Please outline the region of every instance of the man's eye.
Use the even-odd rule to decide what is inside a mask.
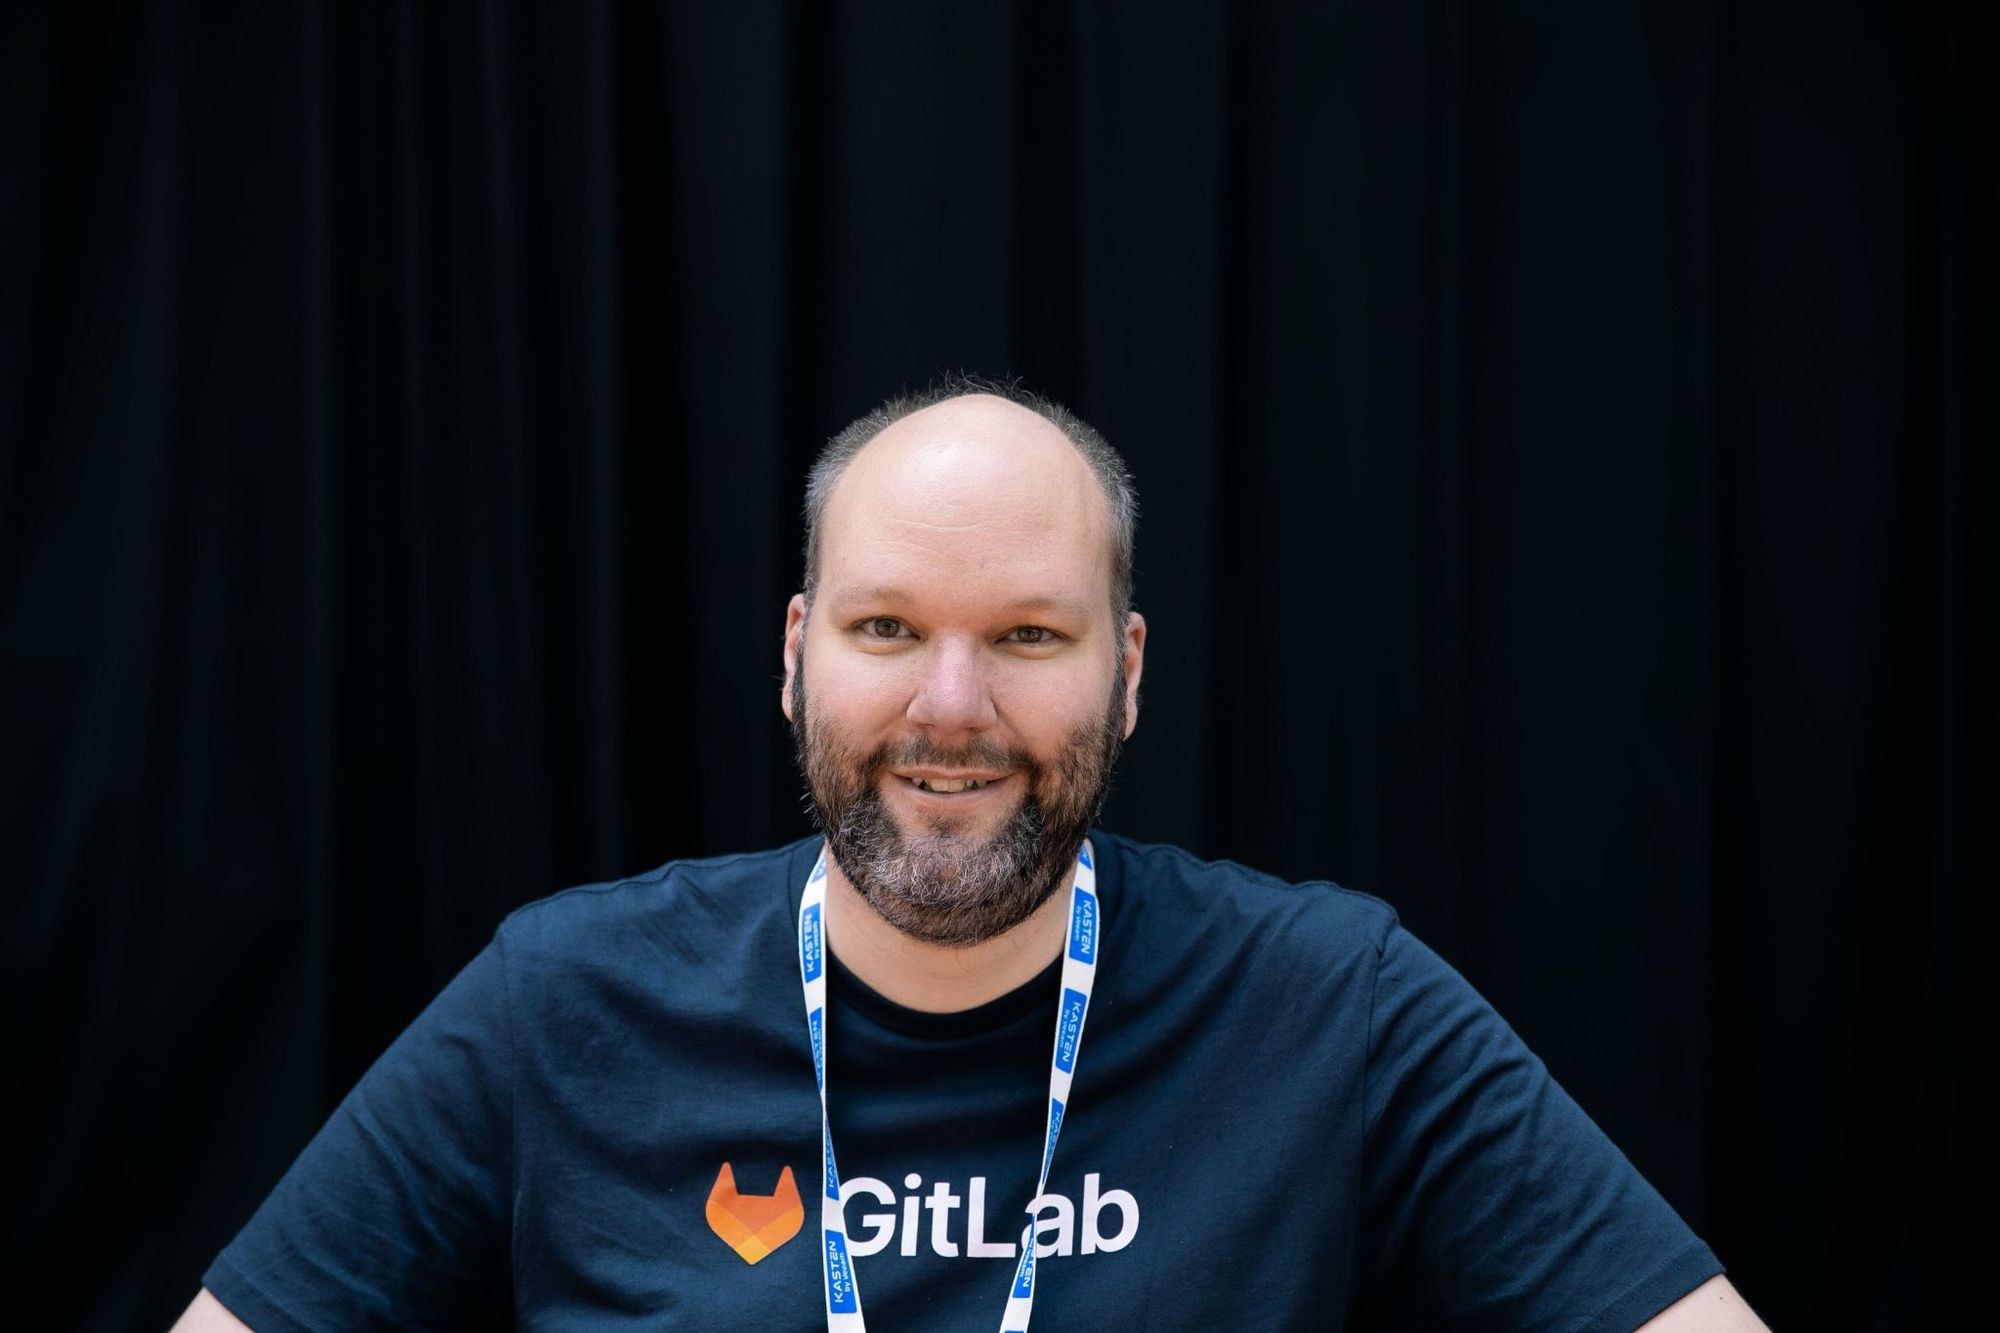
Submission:
[[[892,639],[903,636],[904,627],[900,621],[891,617],[876,617],[862,622],[860,628],[865,635],[881,639]]]
[[[1031,646],[1053,644],[1057,638],[1055,632],[1042,627],[1029,625],[1018,627],[1009,633],[1009,637],[1016,643]]]

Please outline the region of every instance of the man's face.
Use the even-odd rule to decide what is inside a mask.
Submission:
[[[899,421],[855,456],[821,519],[818,588],[810,611],[795,597],[787,619],[785,707],[821,824],[843,875],[882,918],[914,938],[950,945],[976,944],[1021,923],[1059,886],[1099,805],[1119,746],[1134,724],[1144,641],[1143,620],[1114,628],[1110,600],[1109,516],[1099,483],[1065,438],[1039,416],[996,398],[955,399]]]

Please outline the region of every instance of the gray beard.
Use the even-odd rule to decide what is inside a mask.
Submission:
[[[815,819],[847,881],[878,916],[905,935],[934,944],[963,948],[997,937],[1026,920],[1066,882],[1079,847],[1102,806],[1123,737],[1124,701],[1122,671],[1116,672],[1106,714],[1072,734],[1054,760],[1057,782],[1049,782],[1048,767],[1025,753],[981,740],[951,752],[918,738],[862,755],[813,721],[805,692],[803,645],[793,679],[792,731]],[[1025,796],[1003,826],[985,838],[958,833],[940,819],[906,836],[886,807],[879,784],[890,769],[913,766],[1011,770],[1025,775]]]

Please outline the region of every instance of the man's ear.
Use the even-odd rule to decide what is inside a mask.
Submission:
[[[783,639],[783,663],[784,669],[780,701],[781,711],[788,722],[793,720],[792,700],[795,676],[798,669],[800,649],[805,626],[807,606],[804,594],[793,594],[788,604]]]
[[[1128,613],[1125,632],[1124,679],[1126,706],[1125,737],[1129,739],[1136,727],[1139,708],[1139,693],[1143,667],[1146,632],[1146,623],[1142,615],[1134,611]]]

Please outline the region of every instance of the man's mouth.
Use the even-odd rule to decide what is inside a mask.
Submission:
[[[1006,774],[948,775],[920,773],[896,773],[896,777],[921,791],[933,794],[946,795],[957,794],[982,789],[1003,779]]]

